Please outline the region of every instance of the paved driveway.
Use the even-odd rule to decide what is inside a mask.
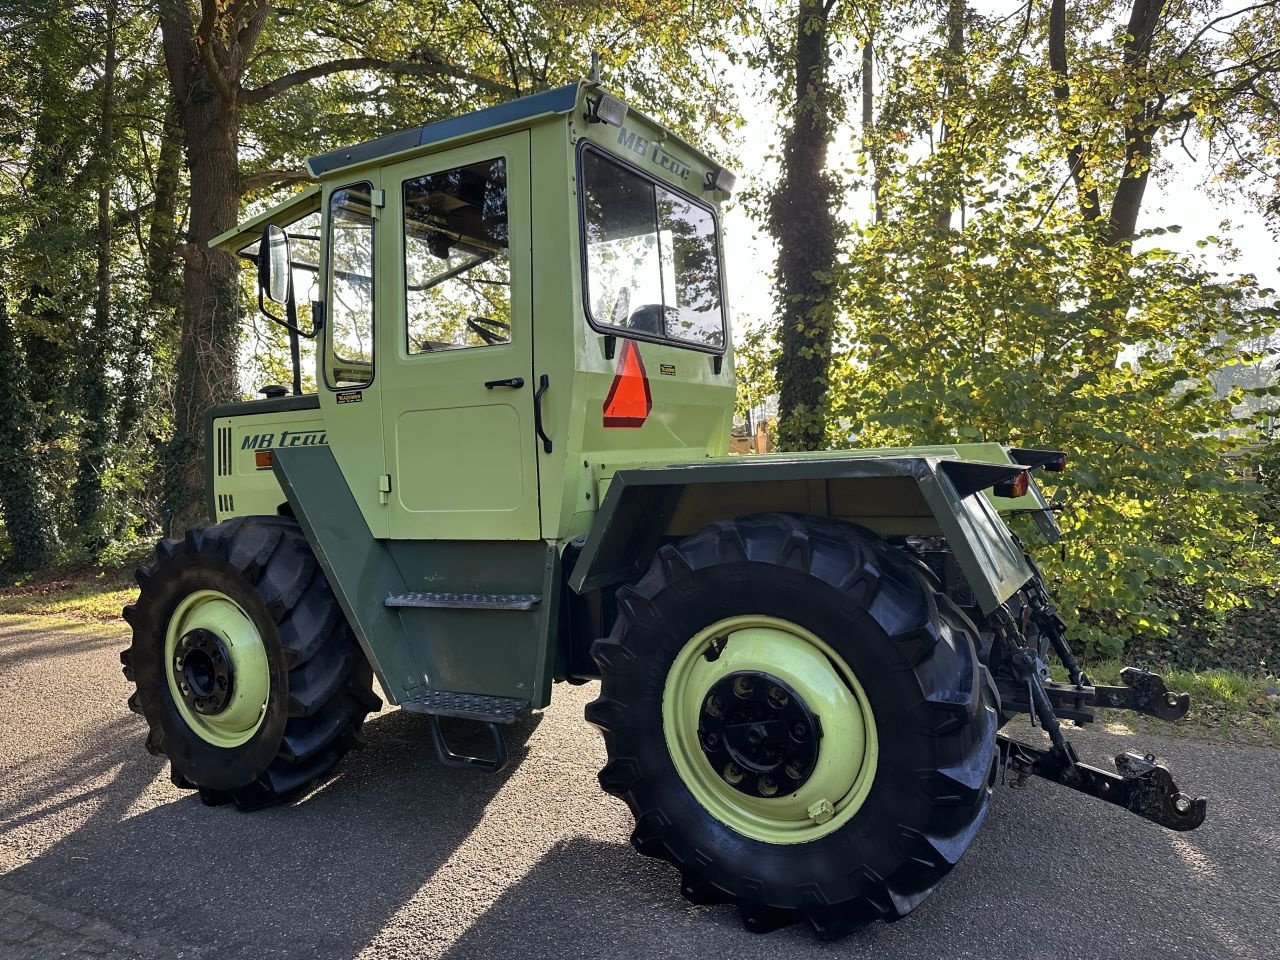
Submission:
[[[1209,821],[1197,832],[1178,835],[1047,783],[997,791],[993,812],[968,855],[925,906],[897,925],[874,925],[836,944],[818,943],[800,926],[761,937],[746,934],[730,907],[692,907],[679,897],[675,872],[630,850],[626,807],[599,792],[593,776],[603,759],[600,738],[580,717],[595,688],[563,688],[551,709],[518,729],[512,768],[497,778],[438,765],[423,719],[386,711],[367,724],[369,748],[345,760],[337,777],[301,802],[249,815],[208,806],[169,785],[166,763],[143,751],[143,722],[127,712],[116,652],[124,645],[118,628],[69,628],[51,620],[0,620],[0,959],[85,955],[119,958],[465,958],[680,957],[791,960],[813,957],[938,958],[1268,958],[1280,955],[1280,751],[1096,731],[1074,733],[1081,755],[1098,761],[1125,747],[1141,747],[1167,758],[1184,787],[1210,796]]]

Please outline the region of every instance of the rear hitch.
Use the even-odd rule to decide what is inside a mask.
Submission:
[[[1114,758],[1117,774],[1077,761],[1073,748],[1068,744],[1048,750],[1036,748],[1001,735],[998,739],[1004,766],[1018,773],[1018,784],[1029,775],[1042,777],[1123,808],[1141,817],[1173,830],[1188,831],[1200,826],[1205,819],[1207,802],[1202,796],[1194,798],[1179,790],[1169,770],[1157,762],[1154,756],[1125,752]]]
[[[1058,719],[1069,719],[1079,724],[1087,724],[1095,719],[1094,707],[1129,710],[1168,721],[1180,720],[1190,710],[1189,694],[1170,692],[1161,676],[1142,669],[1127,666],[1121,673],[1122,686],[1062,683],[1052,681],[1040,676],[1037,681]],[[999,684],[1003,704],[1012,711],[1031,713],[1033,709],[1034,692],[1028,694],[1028,670],[1020,664],[1015,664],[1015,676]],[[1032,666],[1035,655],[1032,651]]]

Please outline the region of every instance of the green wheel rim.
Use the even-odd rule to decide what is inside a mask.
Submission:
[[[700,631],[681,649],[669,671],[663,691],[662,716],[666,745],[679,775],[696,800],[717,820],[746,837],[775,845],[814,841],[841,828],[853,818],[869,794],[877,767],[878,745],[874,717],[867,697],[849,665],[829,645],[808,630],[780,618],[751,615],[724,619]],[[698,735],[699,716],[710,688],[726,676],[742,671],[767,672],[788,684],[820,718],[823,735],[813,773],[793,794],[768,798],[745,795],[725,781],[704,753]],[[704,656],[714,643],[720,653],[711,660]]]
[[[269,667],[266,648],[254,623],[237,602],[218,590],[200,590],[185,597],[175,610],[167,627],[165,645],[165,672],[172,701],[189,728],[205,742],[220,748],[234,748],[250,740],[263,723],[270,689]],[[215,714],[199,714],[186,703],[174,668],[183,635],[198,629],[208,630],[220,640],[230,660],[233,680],[230,696],[225,708]]]

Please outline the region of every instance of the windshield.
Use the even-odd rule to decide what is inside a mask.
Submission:
[[[715,219],[710,209],[628,169],[595,150],[583,153],[583,211],[587,297],[590,319],[596,325],[716,350],[724,346],[724,325]]]

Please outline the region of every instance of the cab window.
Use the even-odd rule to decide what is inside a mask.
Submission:
[[[370,211],[372,185],[366,182],[333,191],[329,203],[328,231],[330,307],[328,320],[326,378],[331,387],[343,389],[368,385],[372,380],[374,355],[374,222]]]
[[[511,340],[511,305],[506,162],[500,157],[410,179],[403,183],[406,329],[408,353],[418,354],[501,345]]]
[[[725,339],[716,222],[712,210],[591,149],[582,153],[582,215],[588,315],[594,326],[615,329],[647,339],[658,339],[715,350],[723,348]]]

